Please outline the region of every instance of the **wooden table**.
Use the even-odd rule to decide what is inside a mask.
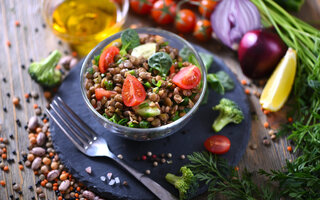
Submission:
[[[28,144],[28,135],[24,128],[29,117],[34,115],[33,104],[37,104],[43,108],[46,106],[47,102],[43,95],[43,89],[37,84],[31,80],[28,74],[27,69],[32,60],[38,60],[47,56],[49,52],[55,49],[62,50],[60,52],[71,51],[66,43],[58,44],[59,39],[45,25],[40,12],[40,0],[21,1],[17,0],[0,0],[0,28],[1,32],[0,43],[1,48],[0,52],[0,108],[6,107],[7,113],[1,109],[0,114],[1,130],[0,137],[9,138],[11,134],[14,139],[9,139],[9,143],[7,147],[8,157],[14,159],[15,163],[9,165],[10,169],[8,173],[0,170],[0,180],[5,180],[7,184],[6,187],[0,187],[0,199],[7,200],[12,193],[16,198],[30,200],[32,196],[36,196],[35,192],[28,190],[28,185],[34,185],[38,179],[30,169],[19,170],[17,163],[22,160],[21,156],[21,152],[27,150]],[[252,127],[252,136],[245,154],[239,164],[240,170],[247,168],[251,171],[261,168],[266,169],[280,169],[284,164],[286,159],[294,159],[293,155],[289,153],[286,149],[288,142],[283,138],[278,139],[268,147],[262,145],[262,138],[268,137],[268,131],[262,126],[266,118],[261,111],[257,99],[254,95],[249,95],[253,110],[256,110],[259,120],[253,120]],[[213,40],[206,44],[202,44],[196,41],[191,37],[186,37],[191,41],[203,46],[221,57],[226,63],[237,75],[239,79],[244,79],[238,64],[235,53],[224,47],[216,41]],[[315,24],[319,28],[320,10],[320,0],[307,0],[306,3],[298,16],[305,20]],[[130,14],[126,26],[135,23],[143,24],[143,26],[155,26],[150,20]],[[36,100],[31,98],[29,103],[24,99],[24,94],[33,91],[39,93],[40,97]],[[12,188],[12,183],[20,184],[23,191],[23,196],[19,196]],[[45,189],[46,199],[56,199],[54,192]],[[15,95],[20,98],[20,107],[13,106],[12,99]],[[249,148],[250,144],[256,144],[258,149],[254,150]],[[20,27],[15,27],[15,20],[20,22]],[[20,120],[22,125],[21,127],[17,125],[16,120]],[[7,46],[7,42],[11,42],[11,46]],[[4,77],[7,81],[5,82],[1,81]],[[15,149],[16,155],[11,154]],[[169,26],[167,29],[172,30]]]

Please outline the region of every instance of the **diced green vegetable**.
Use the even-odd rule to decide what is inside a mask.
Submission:
[[[135,70],[131,70],[127,72],[134,76],[136,75],[136,71]]]
[[[124,127],[129,120],[128,118],[124,118],[118,121],[119,126],[120,125],[124,125]]]
[[[114,86],[113,88],[113,84],[112,81],[108,80],[104,82],[104,83],[106,90],[113,90]]]
[[[177,112],[175,112],[174,116],[172,118],[173,121],[175,121],[179,119],[180,118],[178,110]]]
[[[170,56],[166,53],[162,52],[158,52],[154,54],[148,59],[148,63],[151,68],[156,70],[159,71],[162,76],[166,76],[168,74],[170,67],[171,69],[172,64],[172,60]]]
[[[131,121],[128,123],[128,125],[129,127],[134,128],[139,128],[139,124],[135,123]]]
[[[141,56],[145,58],[145,59],[149,59],[149,57],[151,57],[156,51],[156,43],[147,43],[142,45],[141,45],[134,48],[132,51],[131,55],[135,57],[139,57]]]
[[[141,129],[142,128],[149,128],[150,126],[150,122],[144,121],[140,121],[139,125]]]
[[[48,57],[44,59],[39,62],[34,62],[29,66],[28,73],[30,74],[31,78],[44,87],[51,88],[58,85],[61,82],[62,76],[61,72],[57,69],[55,68],[59,61],[61,57],[61,53],[57,50],[54,50]]]
[[[94,56],[95,65],[97,65],[98,67],[99,61],[101,54]]]
[[[189,102],[189,98],[188,97],[184,97],[182,102],[179,104],[183,106],[187,106]]]
[[[147,88],[151,88],[151,84],[148,82],[144,83],[144,84]]]
[[[89,74],[93,74],[94,72],[93,68],[92,67],[88,67],[90,68],[87,68],[87,71]]]
[[[137,114],[143,117],[152,117],[160,115],[161,111],[160,110],[157,106],[151,107],[150,108],[150,103],[152,103],[148,100],[145,101],[139,105],[133,107],[133,109],[135,112]]]

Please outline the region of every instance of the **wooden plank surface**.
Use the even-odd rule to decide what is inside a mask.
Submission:
[[[48,55],[49,52],[58,48],[61,52],[70,51],[67,44],[58,44],[59,39],[52,33],[48,27],[44,26],[44,21],[41,15],[41,11],[40,0],[18,1],[20,0],[0,0],[0,28],[1,32],[0,41],[0,107],[1,105],[0,116],[1,128],[0,137],[9,138],[12,134],[14,139],[9,139],[9,143],[7,146],[7,152],[8,158],[13,158],[16,163],[8,164],[6,160],[1,161],[10,167],[8,172],[0,171],[0,180],[6,180],[7,187],[0,187],[0,200],[9,199],[12,194],[15,198],[31,200],[34,195],[37,199],[35,192],[28,189],[30,185],[34,186],[38,179],[30,169],[26,168],[22,171],[19,170],[17,163],[22,160],[21,151],[27,151],[28,143],[28,135],[24,128],[28,118],[34,115],[33,104],[37,104],[43,108],[46,106],[47,102],[43,95],[43,89],[31,80],[27,72],[27,68],[32,60],[38,60]],[[249,144],[257,144],[257,150],[252,150],[248,147],[239,165],[240,170],[247,167],[250,171],[260,169],[280,169],[284,164],[286,159],[293,159],[293,155],[289,153],[286,149],[288,142],[283,138],[278,139],[268,147],[261,144],[264,137],[269,138],[268,131],[263,127],[263,123],[267,120],[261,111],[257,99],[256,95],[249,95],[252,107],[257,113],[259,120],[253,120],[252,127],[252,135]],[[235,53],[224,47],[218,42],[213,40],[205,44],[197,42],[193,37],[186,37],[189,41],[194,42],[206,48],[221,57],[232,70],[233,70],[240,80],[245,78],[242,74],[237,61]],[[320,28],[320,0],[307,0],[298,16],[316,26]],[[156,27],[150,20],[130,14],[126,23],[126,26],[133,24]],[[31,98],[29,104],[24,97],[24,93],[35,92],[41,94],[38,99]],[[13,191],[12,183],[19,184],[23,192],[23,196]],[[13,106],[12,101],[13,96],[20,97],[20,107]],[[54,192],[50,191],[46,191],[46,199],[56,199]],[[20,22],[20,27],[15,27],[15,20]],[[16,120],[21,120],[21,127],[17,125]],[[6,45],[8,41],[12,44],[10,47]],[[14,149],[18,154],[13,156]],[[168,30],[173,30],[172,27],[167,27]],[[256,89],[259,90],[258,88],[250,88],[251,91]],[[7,108],[7,113],[1,108]],[[6,82],[1,80],[5,78]],[[10,97],[6,96],[10,93]]]

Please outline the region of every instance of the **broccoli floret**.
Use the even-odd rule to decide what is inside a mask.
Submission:
[[[61,57],[61,53],[55,49],[48,57],[44,59],[39,62],[33,62],[29,67],[28,71],[32,79],[33,79],[37,82],[44,87],[50,88],[55,86],[59,84],[62,76],[60,71],[56,69],[55,68]]]
[[[173,174],[169,173],[167,173],[165,178],[166,178],[167,181],[175,186],[175,188],[179,190],[179,198],[180,200],[189,199],[193,197],[196,193],[199,187],[197,179],[194,175],[190,169],[185,166],[184,166],[179,170],[182,172],[182,176],[177,176]]]
[[[218,110],[220,113],[218,117],[217,117],[212,126],[213,130],[217,132],[218,132],[228,124],[231,123],[239,124],[244,118],[243,112],[241,111],[236,103],[231,100],[224,98],[222,98],[219,104],[213,107],[213,110]]]

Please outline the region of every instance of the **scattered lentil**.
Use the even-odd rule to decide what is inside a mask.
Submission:
[[[270,140],[268,139],[263,139],[263,143],[265,146],[269,146],[270,144]]]
[[[154,167],[157,167],[158,166],[158,162],[156,161],[154,161],[153,164]]]
[[[255,150],[257,149],[257,144],[250,144],[250,149]]]
[[[184,154],[183,154],[179,157],[183,160],[186,158]]]
[[[271,139],[274,140],[276,139],[276,135],[271,135]]]
[[[147,152],[147,156],[150,156],[148,157],[152,156],[152,152],[148,151],[150,152]]]
[[[123,158],[122,154],[118,154],[117,156],[119,159],[123,159]]]
[[[146,170],[145,172],[147,175],[151,174],[151,171],[150,170]]]
[[[17,97],[13,97],[12,101],[15,106],[19,105],[20,101],[21,100]]]
[[[127,181],[123,181],[123,185],[126,186],[128,186],[128,182]]]
[[[249,89],[246,88],[245,91],[246,94],[249,95],[251,93]]]
[[[172,158],[172,154],[170,153],[168,153],[167,156],[168,158]]]

